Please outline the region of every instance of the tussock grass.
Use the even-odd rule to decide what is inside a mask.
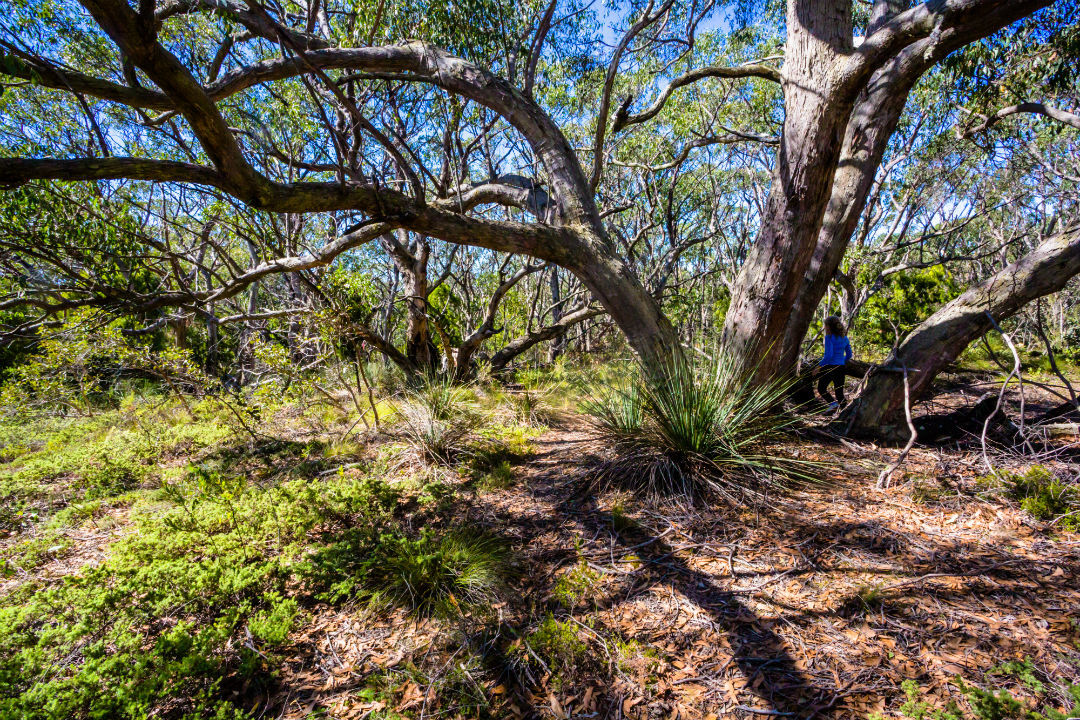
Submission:
[[[467,610],[493,602],[508,573],[508,552],[502,543],[488,535],[457,529],[438,534],[428,529],[415,536],[405,535],[398,527],[375,533],[363,528],[353,528],[333,544],[312,555],[303,573],[318,588],[317,597],[332,602],[355,601],[373,608],[404,607],[420,617],[455,617]]]
[[[440,537],[426,532],[414,539],[398,537],[384,547],[384,561],[374,574],[372,585],[378,588],[370,597],[374,604],[386,603],[407,607],[420,616],[452,617],[465,609],[493,602],[506,574],[507,552],[503,545],[489,536],[456,530]]]
[[[437,377],[428,377],[406,391],[405,403],[398,409],[406,439],[427,463],[448,465],[458,455],[467,449],[467,437],[475,426],[477,418],[468,405],[471,393],[469,388],[454,384],[451,380]]]
[[[814,463],[777,456],[771,448],[795,419],[781,411],[791,381],[755,385],[737,372],[731,359],[721,356],[709,362],[684,360],[672,364],[666,373],[656,376],[639,366],[625,386],[596,390],[583,406],[598,436],[609,444],[612,456],[594,473],[601,490],[615,485],[648,496],[687,500],[714,497],[734,502],[766,498],[770,492],[816,478]]]

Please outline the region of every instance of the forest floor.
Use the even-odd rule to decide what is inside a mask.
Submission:
[[[873,489],[882,453],[850,447],[788,447],[789,453],[815,459],[827,454],[838,467],[826,486],[791,494],[756,512],[635,506],[631,498],[614,494],[598,498],[579,495],[581,473],[594,465],[600,452],[585,428],[550,430],[536,441],[537,453],[516,468],[514,485],[458,506],[464,521],[509,539],[523,564],[522,579],[498,608],[500,624],[520,630],[549,615],[581,643],[531,675],[535,685],[511,691],[503,681],[494,685],[498,697],[511,692],[504,711],[517,716],[663,718],[732,717],[866,717],[910,701],[901,690],[903,680],[915,680],[916,702],[939,708],[964,700],[958,681],[1035,698],[1025,672],[1062,684],[1080,682],[1080,535],[1053,533],[1002,502],[980,496],[981,459],[918,449],[905,465],[907,479],[888,490]],[[451,666],[459,644],[440,645],[437,631],[391,619],[374,628],[350,613],[328,615],[302,635],[304,652],[290,660],[284,679],[293,704],[285,717],[302,717],[313,707],[326,707],[334,717],[361,716],[379,703],[356,705],[351,691],[370,672],[436,652],[434,668]],[[392,708],[402,712],[423,706],[423,688],[405,681]],[[482,674],[496,682],[515,672],[488,665]]]
[[[242,452],[176,408],[158,431],[173,434],[171,450],[155,460],[165,481],[197,475],[202,488],[214,483],[226,509],[218,529],[196,504],[145,486],[94,501],[70,497],[74,470],[37,471],[37,495],[25,490],[19,514],[51,515],[50,523],[11,521],[0,535],[0,632],[0,658],[29,676],[0,683],[0,708],[16,708],[39,688],[58,697],[85,680],[77,666],[92,663],[84,638],[69,648],[39,628],[88,621],[69,606],[90,601],[70,594],[99,582],[138,597],[139,583],[186,583],[183,557],[203,569],[215,557],[228,567],[276,558],[256,596],[233,588],[199,611],[182,594],[140,609],[138,643],[168,682],[94,673],[95,693],[150,682],[146,711],[166,717],[197,711],[193,697],[222,697],[259,717],[834,718],[1034,718],[1069,712],[1080,680],[1080,535],[1061,519],[1039,520],[989,476],[978,445],[913,449],[888,489],[875,488],[879,472],[899,451],[830,437],[824,421],[814,421],[776,452],[825,463],[823,480],[751,507],[677,506],[615,491],[591,492],[590,474],[607,452],[575,413],[550,414],[541,428],[499,426],[514,448],[491,477],[454,467],[432,472],[401,448],[392,431],[342,452],[317,439],[328,432],[282,412],[273,437],[247,441]],[[305,521],[325,493],[346,498],[346,484],[373,476],[400,489],[390,506],[404,534],[464,527],[508,547],[510,562],[490,601],[452,616],[420,617],[407,608],[316,594],[299,566],[348,534],[357,521],[336,506]],[[202,670],[155,663],[165,629],[218,625],[223,617],[236,629],[206,653],[215,661]],[[1018,482],[1075,467],[1077,445],[1067,438],[1038,460],[993,454],[1003,478]],[[263,532],[255,509],[269,497],[269,509],[300,529],[293,540],[281,540],[281,524]],[[94,639],[106,656],[125,647],[114,625],[103,625]],[[174,534],[206,530],[210,538],[162,549],[163,528]],[[222,608],[242,597],[265,609],[242,622]],[[95,701],[74,694],[62,711],[78,717]],[[248,488],[231,492],[225,476],[247,475]],[[145,570],[167,556],[169,568],[147,578]],[[229,473],[201,470],[227,456]],[[185,672],[217,679],[191,684]],[[235,534],[240,555],[221,543]],[[125,597],[112,596],[108,608],[124,607]],[[270,620],[289,615],[277,632]]]

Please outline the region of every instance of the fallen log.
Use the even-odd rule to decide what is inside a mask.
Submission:
[[[1080,408],[1074,401],[1067,401],[1048,411],[1034,421],[1037,424],[1044,424],[1051,420],[1062,418],[1073,413],[1080,414]]]
[[[1044,432],[1047,438],[1075,437],[1080,436],[1080,423],[1053,423],[1049,424],[1036,425],[1032,429],[1036,432]]]

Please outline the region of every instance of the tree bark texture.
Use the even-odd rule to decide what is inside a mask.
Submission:
[[[881,371],[872,373],[864,390],[853,406],[853,430],[858,433],[887,432],[902,418],[904,402],[903,378],[895,371],[903,362],[909,369],[911,401],[915,402],[926,394],[936,376],[954,362],[969,344],[1032,301],[1062,289],[1069,280],[1080,272],[1080,227],[1074,227],[1050,238],[1033,251],[942,307],[907,336]]]

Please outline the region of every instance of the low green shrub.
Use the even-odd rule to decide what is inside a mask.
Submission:
[[[101,413],[90,418],[55,418],[33,421],[21,420],[0,425],[0,447],[18,446],[22,449],[10,462],[0,467],[0,499],[6,505],[28,502],[44,505],[56,495],[66,500],[111,498],[144,485],[154,486],[161,477],[163,460],[180,452],[189,453],[217,444],[231,435],[231,431],[205,403],[190,406],[193,414],[174,404],[164,403],[157,406],[136,406]]]
[[[514,469],[508,460],[502,460],[485,470],[477,468],[474,472],[474,477],[476,481],[476,488],[481,491],[494,491],[509,488],[514,484]]]
[[[967,684],[963,679],[957,678],[954,683],[965,697],[967,708],[955,701],[949,701],[945,708],[934,708],[924,700],[918,683],[911,679],[904,680],[900,686],[905,698],[899,709],[901,716],[910,720],[1066,720],[1080,715],[1080,685],[1071,685],[1059,689],[1068,700],[1065,708],[1054,707],[1046,693],[1047,687],[1035,677],[1030,660],[1007,662],[989,672],[993,675],[1007,675],[1021,681],[1035,696],[1035,700],[1022,700],[1005,688],[987,690]],[[884,716],[879,713],[871,714],[868,720],[884,720]]]
[[[354,600],[377,606],[389,605],[406,607],[419,616],[451,617],[492,601],[507,575],[508,554],[504,546],[492,537],[459,530],[438,534],[428,528],[412,538],[395,527],[376,532],[371,528],[353,527],[337,542],[314,554],[305,565],[304,573],[316,589],[317,597],[332,602]]]
[[[531,455],[535,449],[532,441],[543,432],[536,428],[525,426],[493,424],[481,428],[465,453],[469,459],[468,471],[479,491],[509,488],[514,482],[513,464]]]
[[[1009,497],[1019,502],[1023,509],[1037,519],[1044,521],[1054,521],[1060,529],[1080,533],[1080,491],[1074,486],[1063,482],[1049,469],[1041,465],[1034,465],[1022,472],[988,476],[979,479],[979,484],[1002,491]]]
[[[531,649],[553,670],[571,671],[587,658],[587,646],[578,636],[578,629],[571,620],[558,621],[549,613],[540,623],[537,628],[526,637],[526,641]]]
[[[172,717],[246,717],[245,697],[225,690],[240,683],[257,691],[273,681],[274,649],[284,643],[300,616],[298,598],[289,594],[297,565],[308,552],[315,531],[343,523],[386,524],[398,499],[380,482],[341,475],[317,482],[301,479],[262,488],[197,467],[133,508],[137,530],[110,545],[108,559],[51,584],[31,581],[17,588],[0,602],[0,717],[17,717],[29,720],[90,717],[147,718],[167,710]]]
[[[467,404],[470,394],[469,390],[446,379],[428,378],[406,392],[406,401],[398,410],[406,438],[426,462],[445,465],[451,464],[455,457],[467,449],[469,435],[477,423],[477,418]]]
[[[554,586],[552,593],[555,600],[568,610],[572,610],[584,599],[590,595],[600,578],[600,573],[593,569],[583,560],[569,571],[558,578]]]

